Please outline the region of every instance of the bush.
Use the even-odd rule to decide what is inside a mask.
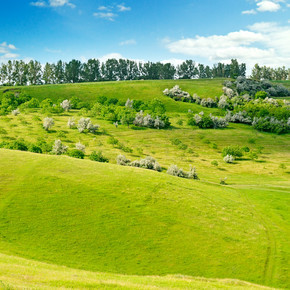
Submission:
[[[223,162],[230,163],[234,163],[235,159],[234,156],[230,155],[226,155],[223,160],[225,161]]]
[[[18,108],[14,110],[10,113],[14,116],[16,116],[20,114],[20,110]]]
[[[60,155],[66,153],[68,148],[68,147],[62,144],[61,140],[55,140],[52,150],[52,154]]]
[[[70,110],[72,106],[70,101],[68,100],[64,100],[60,105],[63,109],[65,111],[69,111]]]
[[[243,152],[241,148],[238,146],[230,146],[223,148],[222,152],[222,156],[224,157],[228,155],[232,156],[236,158],[237,157],[241,157],[243,156]]]
[[[77,127],[79,132],[82,133],[86,131],[91,132],[89,133],[94,133],[99,129],[99,125],[93,125],[91,122],[90,118],[81,118],[78,123],[78,125]]]
[[[190,102],[192,99],[189,93],[181,90],[179,86],[177,85],[170,89],[165,89],[163,92],[164,95],[169,96],[169,97],[175,99],[173,100],[181,101]]]
[[[210,163],[214,166],[218,166],[218,162],[215,160]]]
[[[4,148],[8,149],[13,150],[28,151],[28,147],[26,143],[22,140],[14,140],[16,141],[7,142],[3,141],[5,142],[0,143],[0,148]]]
[[[77,143],[76,144],[76,149],[82,151],[84,154],[85,152],[85,147],[86,149],[85,145],[84,145],[79,142]]]
[[[128,159],[123,155],[118,155],[117,158],[117,164],[120,165],[125,166],[129,165],[131,161]]]
[[[70,129],[72,129],[76,127],[76,125],[74,117],[70,118],[69,119],[67,125]]]
[[[84,153],[83,151],[77,149],[73,149],[68,151],[68,155],[71,157],[82,159],[84,159],[85,154]]]
[[[258,98],[264,99],[268,97],[269,96],[267,92],[263,91],[258,91],[255,95],[255,99],[260,99]]]
[[[219,118],[212,115],[207,116],[202,112],[198,113],[200,114],[195,114],[193,117],[191,112],[190,114],[189,112],[189,119],[188,124],[191,125],[195,125],[202,129],[213,128],[224,128],[228,126],[228,123],[226,119],[224,118]]]
[[[54,124],[54,120],[52,118],[46,117],[43,121],[43,127],[47,132]]]
[[[167,174],[183,178],[194,179],[199,179],[197,173],[196,168],[191,166],[190,167],[190,171],[188,172],[182,171],[184,170],[180,168],[179,169],[177,165],[172,165],[168,168],[167,173]]]
[[[90,154],[89,158],[90,160],[98,162],[108,163],[109,161],[109,159],[104,156],[103,155],[101,151],[98,152],[98,153],[95,151],[94,151]]]
[[[37,153],[41,154],[42,153],[42,149],[38,146],[33,144],[30,144],[28,147],[28,151],[35,153]]]

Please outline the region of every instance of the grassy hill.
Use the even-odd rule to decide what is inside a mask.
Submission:
[[[151,286],[176,285],[184,288],[184,279],[179,280],[176,276],[152,278],[107,274],[103,272],[128,275],[172,275],[177,274],[208,278],[237,279],[275,287],[289,287],[289,262],[290,258],[289,239],[289,194],[290,136],[258,132],[248,125],[232,124],[227,129],[194,129],[186,124],[186,112],[190,109],[195,112],[205,111],[220,113],[217,109],[205,108],[195,104],[176,102],[162,95],[163,90],[176,84],[191,93],[213,97],[221,94],[222,80],[194,80],[190,81],[150,81],[42,86],[20,88],[30,95],[42,99],[48,97],[54,100],[76,96],[93,104],[96,96],[115,97],[124,100],[128,98],[146,100],[158,97],[165,103],[173,126],[166,130],[147,129],[135,130],[122,125],[116,128],[110,122],[98,117],[91,117],[93,123],[101,124],[100,134],[81,134],[76,130],[68,129],[66,124],[69,117],[81,118],[77,110],[53,116],[56,125],[47,133],[42,127],[42,120],[45,116],[38,109],[16,116],[0,116],[0,142],[22,138],[29,142],[35,142],[40,138],[52,142],[59,138],[72,149],[78,141],[86,145],[86,155],[95,150],[101,150],[111,163],[106,164],[60,156],[43,155],[0,149],[0,251],[5,262],[2,266],[7,273],[7,264],[12,263],[11,270],[19,263],[25,268],[24,272],[29,273],[28,261],[10,257],[17,256],[88,271],[102,272],[101,274],[87,272],[89,281],[75,281],[76,285],[96,285],[97,280],[116,281],[111,286],[135,287],[134,282]],[[151,155],[163,166],[162,173],[136,168],[116,166],[117,154],[124,154],[132,160]],[[221,154],[222,149],[229,145],[247,146],[259,152],[259,159],[255,161],[246,156],[232,164],[224,163]],[[165,171],[173,163],[188,170],[190,163],[197,168],[200,180],[187,180],[167,175]],[[231,287],[224,281],[188,278],[201,288]],[[84,272],[50,265],[70,286],[71,274]],[[110,137],[116,138],[123,144],[132,149],[130,154],[108,143]],[[21,280],[12,280],[13,272],[1,279],[4,284],[21,285]],[[228,177],[227,186],[219,185],[220,178]],[[36,267],[42,273],[47,266],[38,263]],[[177,138],[183,146],[174,145]],[[218,166],[213,166],[212,161],[218,161]],[[124,280],[134,284],[124,285]],[[0,88],[2,92],[8,88]]]
[[[0,287],[4,289],[57,289],[61,287],[61,289],[127,289],[218,289],[274,289],[238,280],[224,279],[210,279],[180,275],[152,276],[140,276],[113,274],[108,273],[92,272],[82,270],[78,270],[66,267],[43,263],[7,255],[0,254]]]

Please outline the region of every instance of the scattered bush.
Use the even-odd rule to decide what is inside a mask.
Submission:
[[[252,123],[253,128],[254,128],[260,131],[265,131],[279,134],[286,133],[290,131],[290,127],[288,122],[282,120],[282,121],[279,120],[274,117],[261,117],[259,118],[255,117]]]
[[[117,163],[118,165],[127,166],[132,162],[123,155],[118,155],[117,158]]]
[[[65,111],[69,111],[70,110],[72,106],[70,101],[68,100],[64,100],[60,105],[63,109]]]
[[[85,145],[84,145],[79,142],[77,143],[76,144],[76,149],[83,152],[84,154],[85,152],[85,147],[86,149]]]
[[[82,133],[86,131],[91,132],[89,133],[94,133],[99,129],[99,125],[93,125],[91,122],[90,118],[81,118],[78,123],[78,124],[77,128],[80,133]]]
[[[188,124],[191,125],[195,125],[202,129],[213,128],[224,128],[228,126],[228,123],[226,119],[224,118],[219,118],[211,115],[207,116],[202,112],[198,113],[200,114],[195,114],[193,117],[192,114],[189,114],[189,119]]]
[[[77,149],[73,149],[68,151],[68,155],[71,157],[82,159],[84,159],[85,154],[84,153],[83,151]]]
[[[54,121],[53,118],[46,117],[43,121],[43,128],[47,131],[54,125]]]
[[[258,98],[264,99],[268,97],[268,93],[264,91],[258,91],[257,93],[256,91],[255,98],[256,99],[260,99]]]
[[[98,162],[108,163],[109,161],[109,159],[104,156],[103,155],[101,151],[98,152],[98,153],[95,151],[94,151],[90,154],[89,158],[90,160]]]
[[[234,163],[235,159],[234,156],[230,155],[226,155],[223,160],[225,161],[223,162],[230,163]]]
[[[14,110],[10,113],[14,116],[16,116],[20,114],[20,110],[18,108]]]
[[[172,165],[168,168],[167,173],[167,174],[183,178],[194,179],[199,179],[197,173],[196,168],[191,166],[190,167],[190,171],[188,172],[182,171],[184,170],[180,168],[179,169],[177,165]]]
[[[189,93],[181,90],[179,86],[177,85],[170,89],[165,89],[163,92],[163,94],[172,98],[177,101],[191,102],[192,99]]]
[[[227,185],[226,181],[227,179],[227,177],[223,178],[220,179],[220,184],[223,185]]]
[[[52,154],[59,155],[63,154],[67,152],[68,147],[62,144],[61,140],[55,140],[52,150]]]
[[[69,119],[67,125],[70,129],[72,129],[76,127],[76,125],[74,117],[70,118]]]
[[[237,146],[230,146],[223,148],[222,152],[222,156],[224,157],[228,155],[231,156],[236,157],[234,158],[238,157],[242,157],[243,156],[243,152],[241,148],[240,147],[236,145]]]

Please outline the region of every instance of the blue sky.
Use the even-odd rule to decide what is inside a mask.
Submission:
[[[257,62],[264,65],[276,66],[283,65],[290,66],[290,0],[146,0],[107,1],[99,0],[3,0],[1,4],[2,11],[0,19],[0,62],[4,62],[10,59],[36,59],[43,63],[47,62],[54,62],[60,59],[68,61],[74,58],[84,60],[91,58],[99,58],[103,60],[109,57],[121,57],[138,60],[163,61],[169,61],[176,63],[186,59],[190,59],[207,64],[212,64],[220,61],[227,62],[233,57],[252,66]]]

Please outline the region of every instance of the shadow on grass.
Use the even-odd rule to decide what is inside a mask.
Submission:
[[[223,171],[228,171],[224,168],[218,168],[218,170]]]

